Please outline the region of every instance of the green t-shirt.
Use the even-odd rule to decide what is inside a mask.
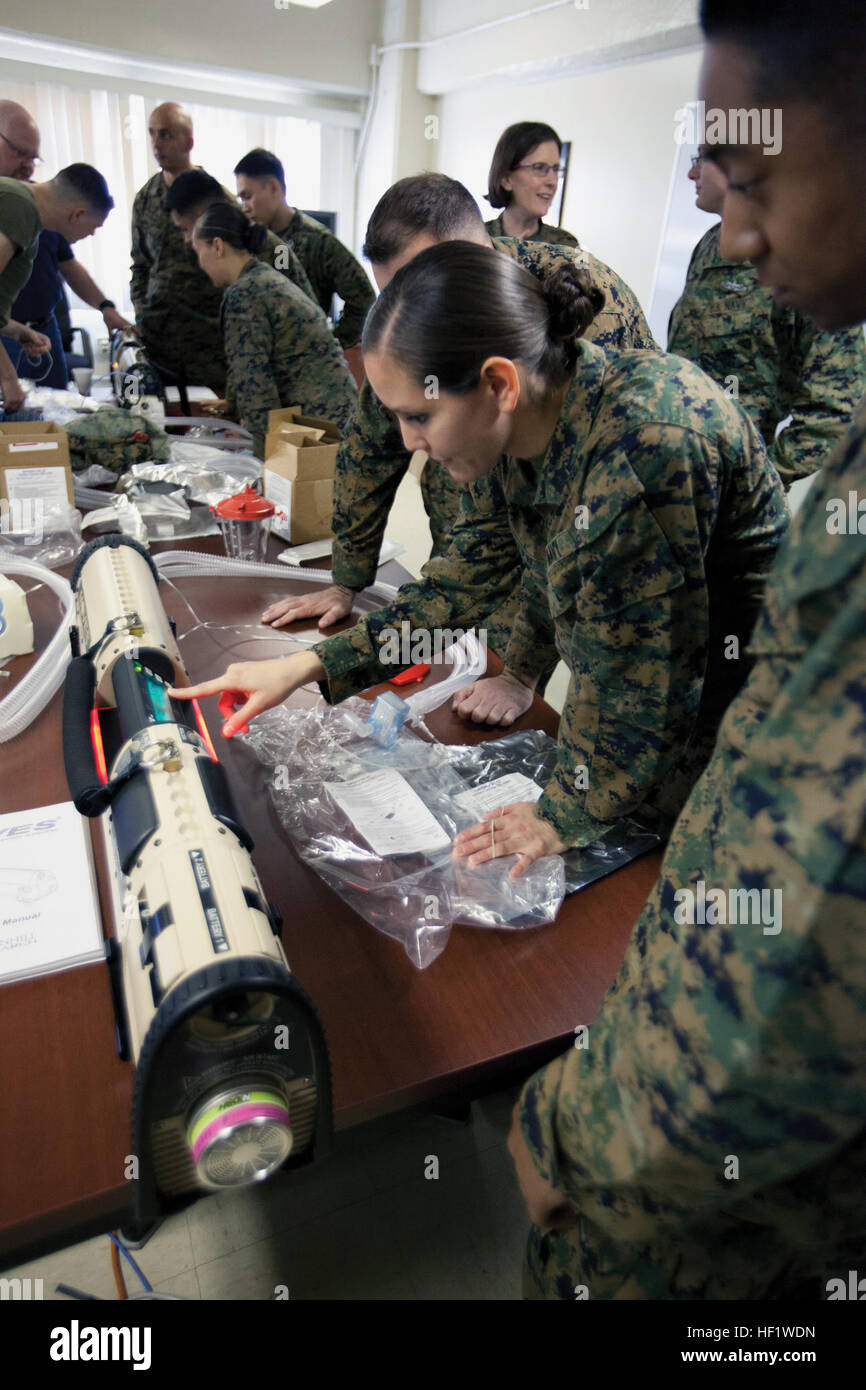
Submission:
[[[0,230],[16,247],[15,253],[0,274],[0,328],[9,320],[11,306],[29,278],[38,247],[38,240],[42,225],[31,189],[22,181],[10,178],[0,177]]]

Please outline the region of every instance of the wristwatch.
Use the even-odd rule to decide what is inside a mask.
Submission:
[[[109,308],[116,309],[116,305],[115,302],[105,298],[98,306],[98,310],[104,313],[105,310]]]

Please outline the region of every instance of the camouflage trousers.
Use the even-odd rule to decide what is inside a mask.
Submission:
[[[428,459],[421,474],[421,492],[430,527],[432,540],[431,558],[445,553],[449,548],[451,534],[458,516],[463,486],[455,482],[444,468]],[[519,603],[519,584],[507,598],[484,621],[488,646],[500,656],[504,656],[512,632]],[[546,662],[539,679],[537,689],[541,694],[558,662],[554,659]]]
[[[826,1271],[821,1260],[804,1260],[802,1250],[796,1254],[775,1232],[755,1230],[734,1218],[708,1230],[687,1232],[677,1237],[668,1236],[633,1244],[614,1243],[582,1220],[565,1232],[544,1232],[534,1225],[529,1232],[523,1274],[523,1297],[528,1300],[758,1300],[797,1299],[813,1301],[825,1298]]]

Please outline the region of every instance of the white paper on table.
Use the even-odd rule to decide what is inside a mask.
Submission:
[[[283,551],[276,557],[279,561],[289,565],[300,565],[309,560],[321,559],[332,555],[333,537],[294,546]],[[391,540],[383,540],[377,562],[377,568],[404,552],[404,547],[398,542]]]
[[[34,466],[26,468],[10,468],[5,471],[7,494],[9,502],[29,497],[38,498],[45,503],[69,506],[65,468],[61,466],[41,467]],[[56,448],[56,443],[50,446]]]
[[[9,981],[102,959],[104,952],[88,827],[71,802],[0,816],[0,981]]]
[[[533,780],[520,773],[512,773],[500,777],[491,782],[470,789],[457,795],[454,800],[461,808],[480,817],[484,812],[517,802],[537,801],[543,793],[543,789]]]
[[[349,818],[376,854],[383,856],[400,854],[436,852],[447,848],[452,840],[401,774],[391,769],[385,769],[342,783],[325,783],[327,791]]]

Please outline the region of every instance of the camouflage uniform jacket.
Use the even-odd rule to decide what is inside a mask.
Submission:
[[[254,453],[262,460],[269,410],[292,405],[301,405],[304,414],[325,418],[344,428],[356,404],[357,389],[325,316],[319,307],[270,267],[251,257],[235,282],[224,293],[221,316],[226,356],[231,370],[239,416],[254,438]]]
[[[795,519],[771,572],[751,647],[754,665],[747,683],[724,717],[713,756],[674,827],[657,884],[638,920],[621,968],[581,1051],[574,1049],[533,1076],[522,1096],[522,1130],[539,1170],[567,1194],[579,1212],[578,1226],[560,1235],[530,1231],[528,1288],[535,1296],[572,1299],[579,1283],[595,1298],[826,1299],[827,1281],[864,1267],[866,1128],[866,531],[862,498],[866,466],[866,397]],[[700,891],[762,894],[762,917],[730,909],[688,917],[683,890]]]
[[[560,724],[557,768],[537,806],[566,844],[587,844],[597,838],[603,824],[638,810],[655,829],[668,830],[709,756],[723,711],[745,677],[744,649],[759,609],[764,578],[788,521],[783,491],[755,428],[735,404],[689,363],[667,355],[633,351],[608,358],[599,347],[581,342],[575,373],[546,454],[534,460],[501,459],[490,478],[468,488],[449,552],[424,566],[422,581],[402,587],[396,601],[314,648],[328,674],[322,690],[334,701],[386,678],[394,671],[378,662],[382,632],[408,620],[415,629],[469,627],[482,616],[489,591],[521,574],[521,601],[504,661],[516,673],[535,673],[554,650],[570,669],[571,680]]]
[[[172,221],[164,205],[167,188],[161,171],[148,181],[137,194],[133,204],[131,297],[144,344],[155,365],[191,384],[207,385],[221,396],[226,390],[226,366],[219,335],[219,315],[223,289],[214,285],[200,268],[193,249],[184,241],[182,231]],[[293,252],[271,233],[258,259],[275,267],[313,299],[312,286]]]
[[[719,249],[721,222],[705,233],[693,252],[682,296],[672,311],[668,333],[668,350],[696,362],[724,389],[736,378],[738,403],[751,415],[786,486],[820,468],[835,443],[850,423],[853,409],[866,388],[866,340],[861,326],[831,332],[821,331],[794,308],[776,305],[769,289],[760,286],[751,263],[724,261]],[[790,413],[792,420],[775,439],[777,427]]]
[[[409,466],[411,455],[405,448],[396,418],[378,402],[366,382],[361,390],[357,414],[350,425],[337,455],[333,526],[335,536],[332,565],[335,582],[357,590],[373,583],[389,511],[398,487]],[[657,349],[636,296],[616,272],[585,250],[555,249],[542,244],[503,238],[493,244],[541,279],[568,261],[587,267],[596,285],[605,293],[605,304],[583,337],[611,352],[632,348]],[[445,553],[464,489],[436,464],[428,463],[424,470],[423,486],[433,537],[433,555]]]
[[[539,221],[539,225],[536,231],[529,236],[518,239],[522,241],[531,241],[576,248],[580,246],[578,239],[566,229]],[[485,227],[492,238],[509,238],[510,234],[506,230],[503,223],[503,215],[499,214],[496,218],[486,222]]]
[[[326,314],[330,314],[334,293],[342,299],[344,307],[335,326],[335,336],[345,350],[359,343],[365,317],[375,297],[374,291],[362,266],[343,243],[324,225],[296,209],[291,222],[279,234],[280,238],[294,250],[304,267],[313,286],[315,297]]]

